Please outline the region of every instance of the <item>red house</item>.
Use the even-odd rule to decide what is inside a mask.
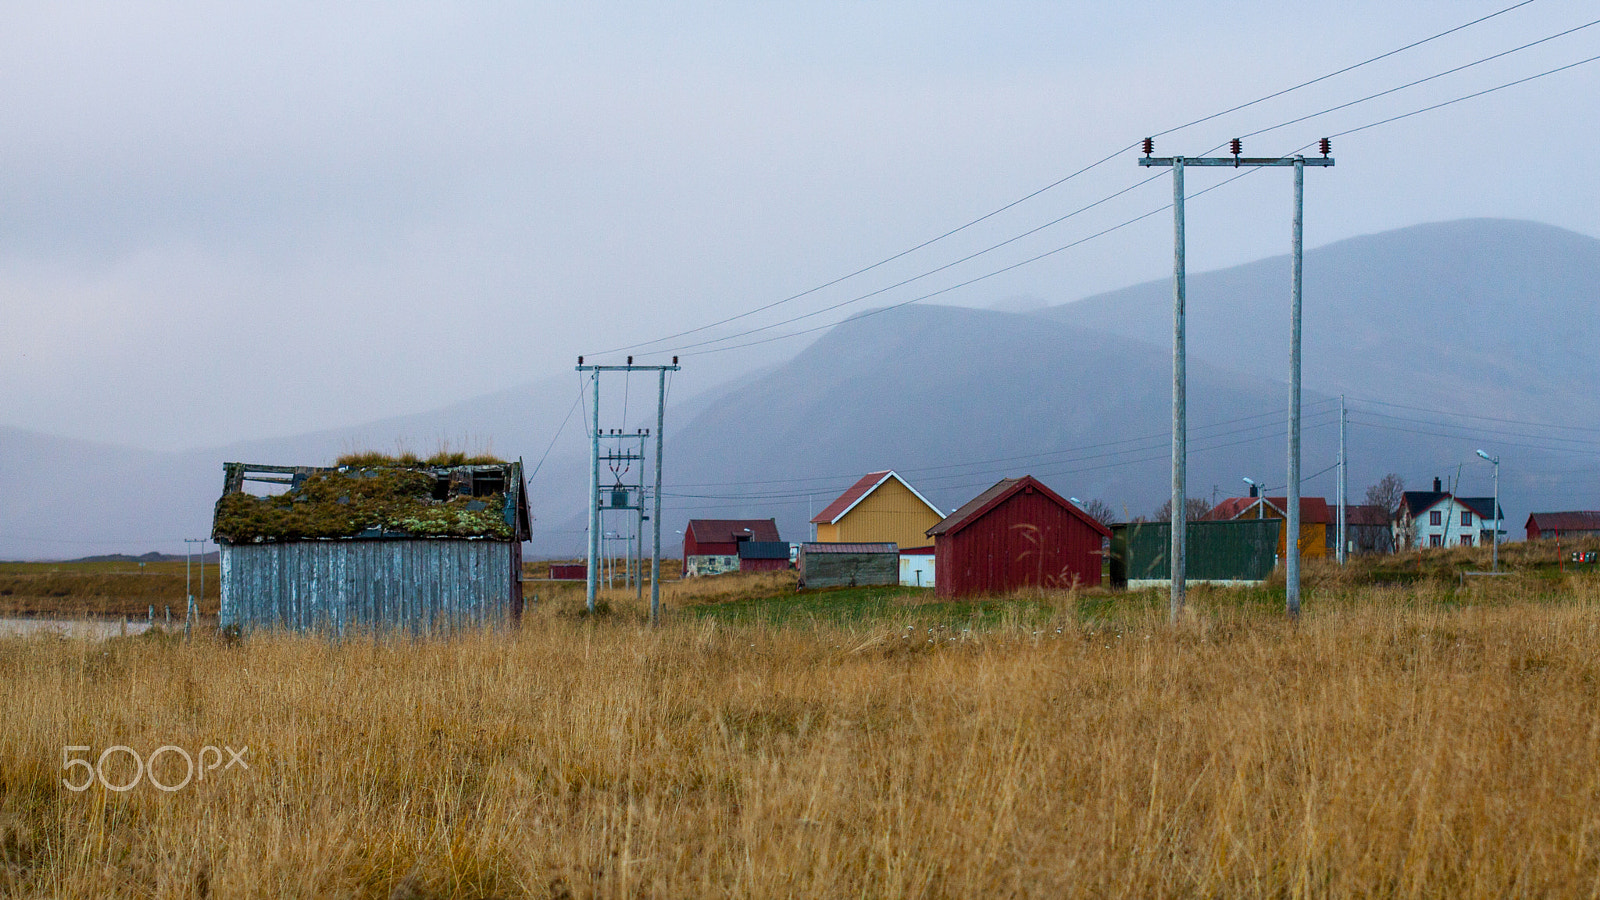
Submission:
[[[1005,593],[1025,587],[1064,588],[1076,584],[1090,586],[1101,584],[1102,541],[1111,536],[1108,528],[1030,476],[1004,479],[950,515],[926,533],[935,539],[936,594],[943,598]]]
[[[749,541],[760,543],[781,541],[774,518],[746,520],[691,519],[684,531],[684,557],[699,556],[739,556],[739,544]]]
[[[1563,512],[1531,513],[1526,524],[1526,536],[1529,541],[1551,538],[1557,539],[1600,536],[1600,511],[1568,511]]]

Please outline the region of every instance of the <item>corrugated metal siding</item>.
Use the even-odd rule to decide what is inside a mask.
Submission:
[[[840,552],[840,545],[830,546],[814,544],[803,544],[799,553],[799,585],[803,588],[810,588],[883,585],[897,585],[899,578],[899,553],[892,545],[854,545],[860,552]]]
[[[828,540],[843,542],[893,542],[903,548],[925,547],[932,543],[925,532],[941,521],[941,516],[925,504],[896,479],[890,479],[875,490],[842,518]],[[823,527],[819,524],[818,535],[822,539]]]
[[[936,593],[943,598],[1007,593],[1025,587],[1066,588],[1075,583],[1088,587],[1101,584],[1101,534],[1040,492],[1019,491],[960,530],[939,535],[935,545]]]
[[[1186,578],[1192,581],[1261,581],[1271,574],[1276,561],[1283,519],[1267,518],[1190,522],[1187,527]],[[1131,581],[1170,580],[1170,521],[1114,525],[1112,552],[1113,583],[1121,584]]]
[[[461,627],[505,624],[520,614],[520,544],[500,541],[390,540],[382,541],[314,541],[221,545],[221,625],[340,632],[377,628],[399,628],[423,635]]]

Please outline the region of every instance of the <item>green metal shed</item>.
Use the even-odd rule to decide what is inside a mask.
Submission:
[[[1265,518],[1236,520],[1187,522],[1187,548],[1186,575],[1188,583],[1253,584],[1263,582],[1274,569],[1281,519]],[[1145,522],[1112,525],[1111,582],[1113,586],[1136,588],[1170,585],[1171,524],[1167,522]]]

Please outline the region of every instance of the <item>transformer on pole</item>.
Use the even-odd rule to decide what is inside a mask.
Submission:
[[[586,607],[591,614],[595,611],[598,588],[597,569],[601,559],[600,540],[602,509],[626,509],[635,512],[640,523],[644,520],[645,492],[643,478],[644,447],[650,432],[643,430],[628,434],[616,432],[608,437],[621,445],[634,440],[639,440],[638,453],[630,453],[625,449],[614,452],[606,458],[613,463],[639,461],[640,467],[637,485],[625,485],[617,477],[616,486],[629,496],[618,506],[618,492],[600,485],[601,439],[598,393],[601,372],[653,371],[658,374],[658,405],[655,437],[653,507],[651,516],[653,520],[651,614],[652,626],[659,623],[660,523],[665,387],[666,372],[679,370],[678,357],[673,357],[672,365],[634,365],[632,356],[627,358],[627,364],[619,366],[586,365],[580,355],[576,369],[580,372],[590,372],[592,381],[591,442],[591,472],[589,502],[589,541]],[[639,534],[639,542],[642,551],[643,535]]]

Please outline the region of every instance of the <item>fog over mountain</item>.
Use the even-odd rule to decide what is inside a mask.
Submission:
[[[775,516],[786,539],[806,538],[808,517],[865,471],[892,467],[947,511],[1006,475],[1035,474],[1067,496],[1102,499],[1129,516],[1150,512],[1167,496],[1169,471],[1171,288],[1165,279],[1029,313],[921,305],[861,316],[831,330],[787,361],[712,389],[691,391],[690,370],[680,374],[669,409],[664,543],[676,553],[678,531],[690,516]],[[1512,537],[1530,509],[1600,508],[1600,372],[1593,286],[1600,284],[1600,241],[1533,222],[1471,220],[1420,226],[1341,242],[1306,253],[1304,491],[1332,498],[1338,393],[1351,395],[1350,486],[1354,498],[1385,472],[1399,472],[1413,486],[1458,475],[1467,494],[1490,493],[1490,468],[1472,455],[1480,445],[1503,457],[1502,493]],[[549,378],[426,413],[325,432],[183,453],[152,453],[0,428],[1,558],[60,558],[104,552],[182,551],[181,539],[206,534],[224,460],[318,465],[355,448],[432,450],[441,442],[525,459],[530,469],[552,448],[531,483],[535,555],[577,554],[583,545],[587,467],[584,412],[574,412],[579,382],[562,360]],[[1284,485],[1288,309],[1288,259],[1277,258],[1190,277],[1190,494],[1239,494],[1244,477]],[[602,428],[650,426],[654,387],[606,382]],[[619,390],[628,392],[629,420],[622,423]]]

